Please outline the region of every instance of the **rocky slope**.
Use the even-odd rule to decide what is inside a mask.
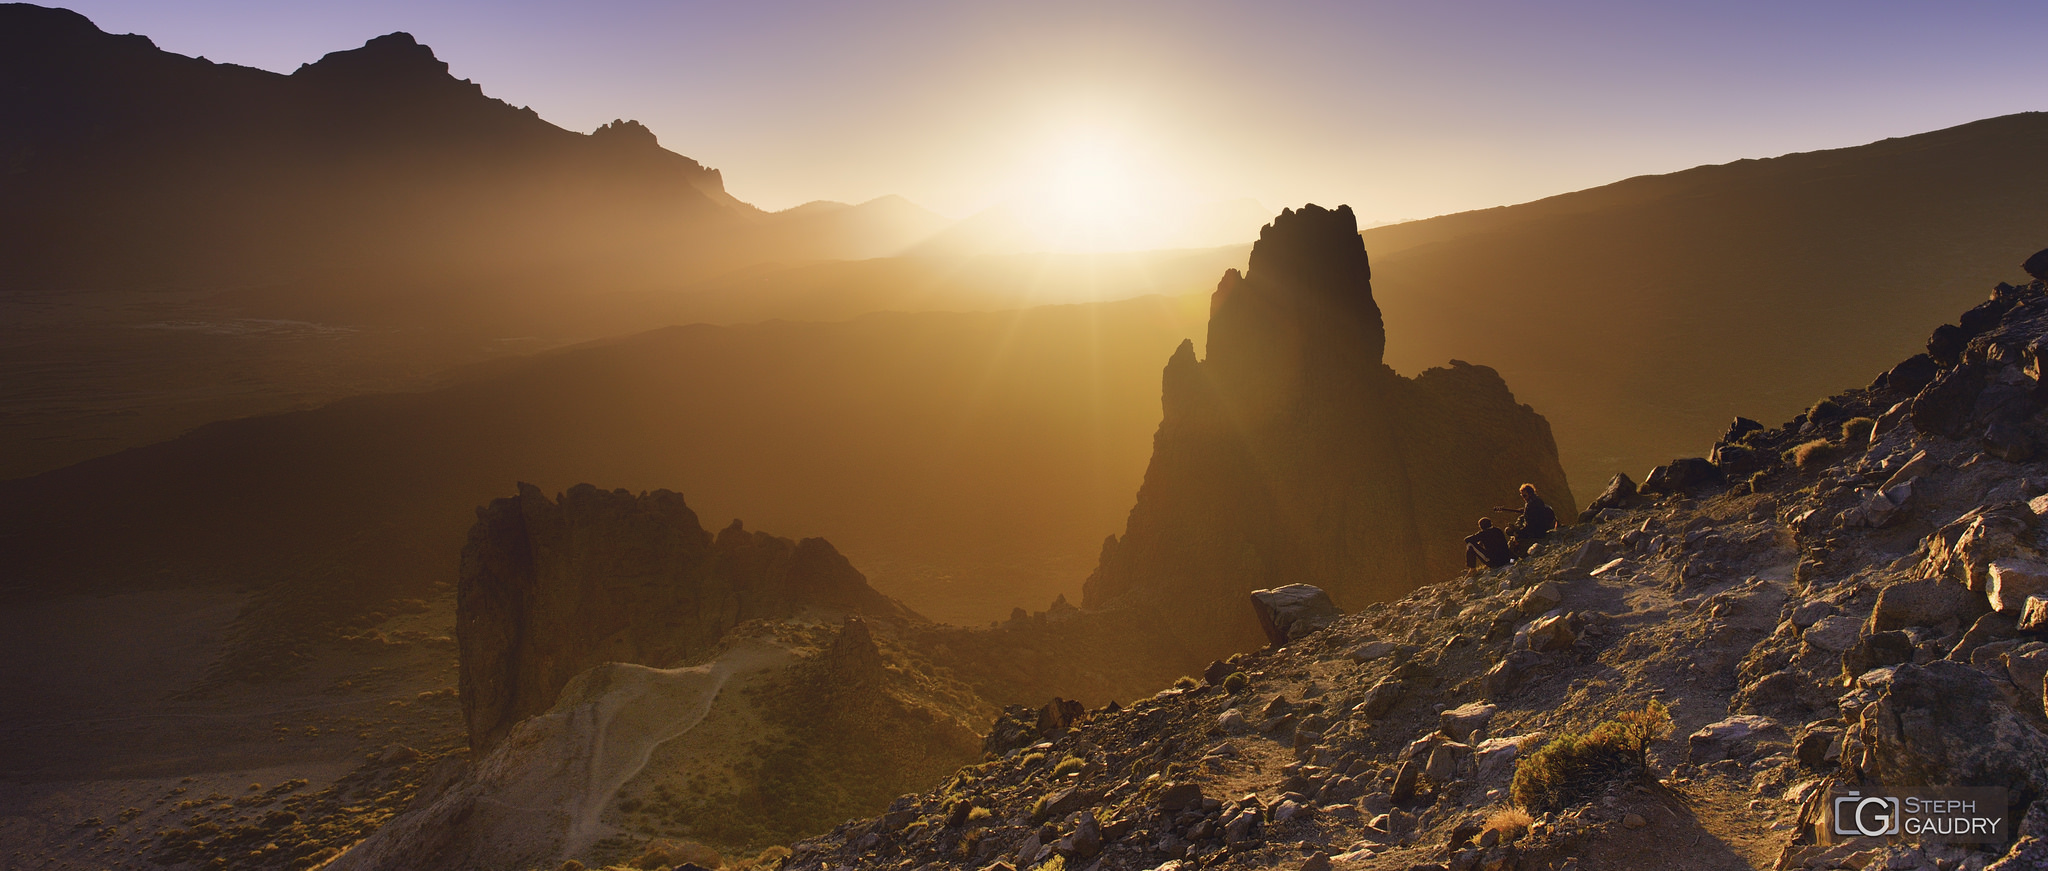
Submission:
[[[462,701],[473,749],[487,752],[521,720],[554,707],[560,690],[578,675],[602,663],[629,663],[665,667],[695,658],[716,647],[734,627],[746,621],[793,617],[810,610],[878,617],[897,622],[923,622],[915,613],[869,587],[865,578],[823,538],[797,541],[745,530],[738,520],[713,538],[679,494],[664,490],[641,494],[578,485],[552,500],[531,484],[521,484],[517,495],[480,508],[463,552],[457,592]]]
[[[1084,609],[1129,608],[1160,629],[1159,639],[1207,659],[1263,638],[1241,604],[1249,590],[1295,582],[1316,584],[1348,608],[1395,596],[1463,566],[1463,535],[1527,481],[1557,505],[1575,506],[1545,419],[1515,399],[1494,371],[1457,361],[1409,380],[1382,363],[1387,332],[1372,294],[1371,269],[1349,206],[1328,210],[1312,205],[1284,212],[1261,232],[1246,273],[1226,272],[1212,299],[1206,359],[1197,359],[1192,342],[1182,343],[1163,372],[1163,415],[1149,468],[1123,535],[1105,542],[1100,564],[1085,586]]]
[[[1776,429],[1739,419],[1711,455],[1660,466],[1642,493],[1620,476],[1583,520],[1513,567],[1433,583],[1397,601],[1366,606],[1289,645],[1219,662],[1204,683],[1187,682],[1132,705],[1004,718],[983,763],[963,769],[937,790],[900,797],[886,814],[795,845],[786,868],[1264,869],[1741,868],[2037,869],[2048,865],[2048,718],[2042,705],[2048,651],[2047,464],[2041,354],[2048,345],[2048,281],[2005,286],[1872,386],[1835,395]],[[1889,786],[2001,786],[2011,790],[2002,843],[1971,845],[1831,835],[1826,814],[1832,795]],[[1662,710],[1683,740],[1651,741],[1644,756],[1535,788],[1578,748],[1609,740],[1626,713]]]

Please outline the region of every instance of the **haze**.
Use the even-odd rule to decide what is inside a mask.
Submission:
[[[343,4],[89,0],[74,5],[110,32],[146,33],[166,50],[282,72],[382,33],[408,30],[486,92],[570,129],[587,131],[618,117],[645,121],[669,148],[722,170],[735,197],[774,210],[820,199],[857,203],[893,193],[954,218],[1010,203],[1053,249],[1125,250],[1249,241],[1257,221],[1198,219],[1211,213],[1237,216],[1306,201],[1351,203],[1365,225],[1520,202],[1637,175],[1729,160],[1852,145],[2035,108],[2048,62],[2024,37],[2048,27],[2048,7],[2030,3],[1405,4],[1377,3],[699,3],[623,0],[589,3],[363,2]]]

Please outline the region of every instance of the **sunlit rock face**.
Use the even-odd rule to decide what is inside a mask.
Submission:
[[[922,618],[870,587],[863,575],[822,538],[797,541],[743,529],[737,521],[714,538],[679,494],[664,490],[639,495],[579,484],[554,501],[532,485],[521,484],[518,495],[481,507],[462,554],[458,601],[461,699],[473,749],[485,751],[502,739],[518,721],[548,709],[571,678],[600,663],[615,662],[667,667],[710,651],[728,631],[744,621],[788,617],[810,609],[914,622]]]
[[[1369,261],[1348,205],[1330,210],[1311,205],[1284,213],[1262,231],[1245,274],[1226,272],[1212,299],[1206,360],[1185,342],[1167,363],[1163,377],[1163,416],[1146,476],[1123,536],[1111,538],[1085,588],[1085,607],[1147,610],[1198,658],[1226,642],[1242,648],[1262,640],[1245,599],[1250,590],[1297,583],[1321,586],[1347,611],[1463,570],[1463,536],[1495,505],[1519,505],[1515,488],[1529,482],[1563,512],[1574,506],[1546,419],[1515,399],[1495,370],[1458,361],[1410,379],[1384,365],[1385,329],[1372,293]]]

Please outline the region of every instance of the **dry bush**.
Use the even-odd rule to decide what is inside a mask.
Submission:
[[[1799,445],[1786,451],[1782,458],[1786,461],[1803,470],[1810,470],[1826,463],[1832,458],[1834,444],[1826,439],[1816,439]]]
[[[1491,814],[1487,819],[1482,830],[1492,830],[1498,832],[1502,843],[1512,842],[1526,833],[1535,820],[1526,809],[1519,807],[1509,807]]]
[[[1842,437],[1845,443],[1851,445],[1868,444],[1876,424],[1876,419],[1858,416],[1844,422],[1841,429]]]
[[[1646,767],[1648,746],[1669,736],[1672,726],[1667,707],[1653,700],[1640,710],[1625,712],[1584,734],[1568,733],[1556,737],[1520,763],[1510,785],[1510,796],[1516,806],[1541,811],[1562,807],[1590,795],[1618,776],[1640,774]]]

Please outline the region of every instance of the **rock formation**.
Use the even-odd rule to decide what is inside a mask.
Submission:
[[[791,540],[745,530],[737,520],[713,538],[679,494],[664,490],[638,495],[580,484],[553,501],[532,485],[520,484],[517,497],[499,499],[481,509],[462,553],[457,632],[461,661],[460,692],[472,746],[481,753],[494,745],[521,719],[547,710],[570,679],[599,663],[617,662],[669,667],[712,650],[730,629],[747,620],[789,617],[809,609],[921,622],[917,615],[868,586],[864,577],[824,539]]]
[[[1099,566],[1085,585],[1084,608],[1134,607],[1159,614],[1181,639],[1240,646],[1263,638],[1242,604],[1248,591],[1300,582],[1322,587],[1345,609],[1398,595],[1463,568],[1461,539],[1492,506],[1512,503],[1517,485],[1532,482],[1553,505],[1575,508],[1546,420],[1516,400],[1494,370],[1461,362],[1405,379],[1382,362],[1386,333],[1372,293],[1370,265],[1349,206],[1329,210],[1312,205],[1282,214],[1262,231],[1245,274],[1226,272],[1212,298],[1207,357],[1198,360],[1192,342],[1184,343],[1167,363],[1163,377],[1163,414],[1149,468],[1124,534],[1106,541]]]

